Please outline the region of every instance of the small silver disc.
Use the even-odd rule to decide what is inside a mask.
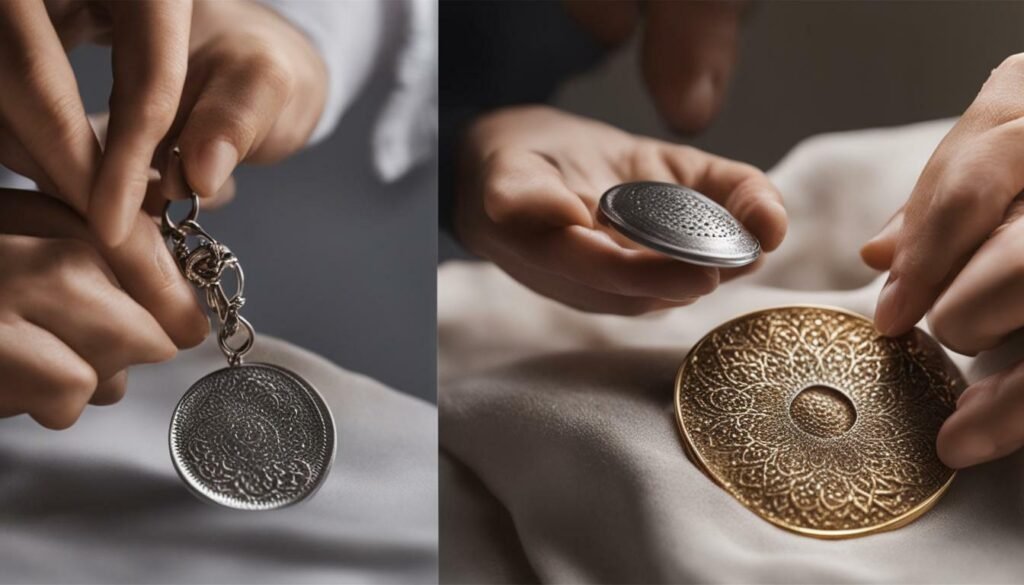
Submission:
[[[314,494],[329,473],[335,450],[335,430],[331,413],[319,393],[307,382],[293,372],[270,364],[248,363],[212,372],[195,383],[180,400],[172,417],[169,436],[171,456],[176,470],[192,492],[202,500],[241,510],[270,510],[297,503]]]
[[[688,263],[718,267],[735,267],[747,265],[757,259],[761,250],[759,242],[723,207],[697,191],[674,184],[657,182],[633,182],[612,187],[600,199],[600,210],[615,229],[630,239],[646,247]]]

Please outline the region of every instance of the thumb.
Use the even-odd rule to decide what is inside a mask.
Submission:
[[[686,133],[698,132],[708,126],[720,109],[737,57],[738,31],[742,2],[651,2],[646,5],[646,25],[641,54],[643,72],[649,90],[660,113],[675,130]]]

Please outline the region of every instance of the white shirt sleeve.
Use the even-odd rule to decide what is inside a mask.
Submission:
[[[310,139],[311,144],[320,141],[331,133],[347,108],[354,102],[372,75],[391,75],[394,79],[394,89],[380,110],[372,139],[375,167],[382,179],[391,182],[431,156],[435,150],[437,134],[438,20],[436,0],[260,0],[305,33],[320,52],[329,74],[328,93],[323,113]],[[398,43],[398,59],[387,65],[394,70],[382,70],[381,56],[388,43]]]
[[[374,70],[385,41],[385,29],[384,8],[379,0],[260,0],[302,31],[317,49],[327,68],[329,80],[324,111],[310,139],[310,144],[320,141],[332,132],[344,112],[352,103],[366,84]]]
[[[431,158],[437,148],[438,128],[438,12],[436,0],[406,0],[405,5],[405,25],[399,40],[401,51],[396,66],[395,88],[379,114],[373,140],[373,150],[376,169],[383,180],[392,181],[400,177],[413,167]]]

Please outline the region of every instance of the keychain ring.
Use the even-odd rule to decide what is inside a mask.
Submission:
[[[240,301],[244,302],[244,298],[245,280],[244,273],[239,262],[235,259],[224,264],[224,269],[230,269],[236,274],[236,285],[232,295],[228,297],[222,284],[218,284],[220,293],[228,305]]]
[[[246,339],[237,347],[232,347],[229,341],[230,336],[222,335],[226,330],[221,328],[221,334],[218,335],[218,343],[222,351],[228,356],[228,360],[231,365],[237,365],[241,364],[244,357],[252,348],[254,344],[255,334],[253,326],[242,316],[236,314],[237,321],[243,326],[246,333]]]
[[[191,208],[185,219],[179,224],[175,223],[170,216],[170,210],[173,200],[168,200],[165,204],[162,219],[162,227],[165,232],[179,232],[181,224],[195,223],[198,217],[199,209],[199,197],[195,190],[189,184],[181,167],[181,152],[179,147],[175,146],[170,153],[178,160],[178,170],[181,174],[181,181],[191,198]]]
[[[175,223],[170,216],[170,209],[174,201],[168,200],[165,204],[162,219],[162,228],[165,233],[180,232],[180,226],[186,224],[195,224],[199,211],[199,197],[195,192],[191,192],[191,207],[186,218],[179,223]]]

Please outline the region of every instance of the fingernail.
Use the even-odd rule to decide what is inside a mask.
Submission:
[[[976,432],[968,431],[960,437],[953,439],[953,443],[946,449],[941,458],[946,465],[954,469],[958,469],[981,463],[990,459],[996,454],[996,444],[987,437]]]
[[[768,201],[766,205],[766,209],[771,210],[770,219],[775,221],[770,227],[776,231],[766,234],[770,237],[761,243],[765,251],[772,251],[778,247],[783,241],[788,230],[788,215],[784,205],[776,201]]]
[[[716,97],[714,81],[712,75],[704,75],[689,88],[682,98],[681,107],[686,116],[701,126],[709,122],[715,109]]]
[[[976,402],[976,400],[983,392],[982,385],[974,385],[967,388],[960,396],[957,401],[956,407],[958,411],[962,409],[969,403]]]
[[[190,195],[189,187],[186,183],[184,176],[182,160],[175,156],[168,156],[165,164],[165,168],[161,176],[159,187],[161,196],[166,200],[171,201],[187,199]]]
[[[882,335],[888,336],[893,334],[898,324],[898,320],[901,309],[902,300],[899,281],[891,273],[889,279],[883,288],[879,296],[875,313],[875,326]]]
[[[785,207],[782,203],[770,199],[767,203],[767,208],[774,210],[776,214],[784,218],[788,219],[788,214]]]
[[[217,139],[206,143],[200,150],[196,159],[197,175],[194,179],[195,183],[191,186],[203,197],[212,197],[220,190],[239,162],[239,154],[233,145],[226,141]]]
[[[903,220],[902,222],[903,215],[902,213],[898,213],[889,220],[877,234],[868,241],[866,245],[870,245],[892,236],[898,233],[902,227]]]
[[[861,247],[864,248],[872,246],[877,245],[877,243],[883,239],[884,233],[884,228],[883,231],[877,234],[865,242],[865,244]]]
[[[120,201],[115,201],[107,205],[107,210],[97,211],[96,206],[90,204],[89,214],[89,222],[92,230],[102,244],[110,248],[116,248],[126,241],[134,226],[135,212]],[[96,201],[96,197],[92,197],[91,203]],[[113,205],[112,210],[109,205]]]

